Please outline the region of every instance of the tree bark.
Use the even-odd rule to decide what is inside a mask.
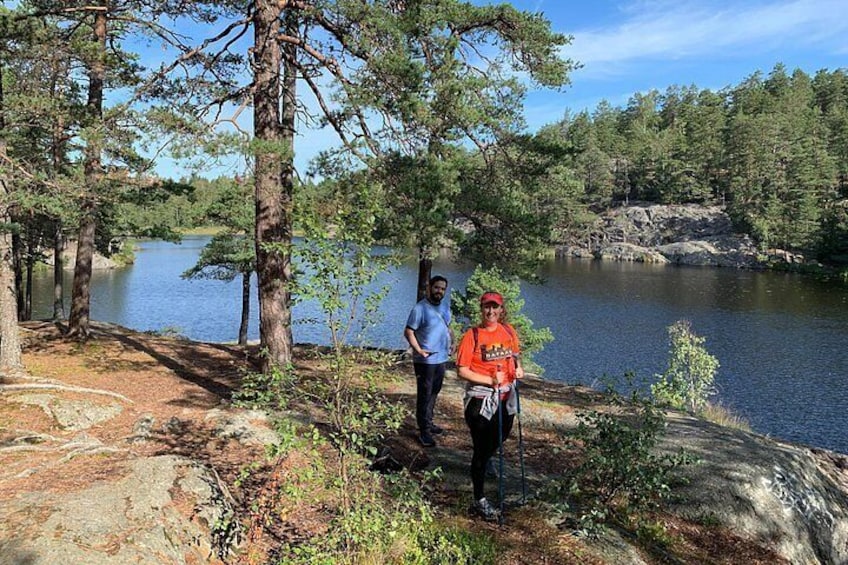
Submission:
[[[33,234],[32,226],[27,231],[27,250],[26,261],[25,284],[24,307],[23,320],[32,320],[33,284],[33,275],[35,263],[36,243]]]
[[[427,290],[432,271],[432,265],[433,261],[429,257],[427,250],[423,248],[419,248],[419,260],[418,275],[417,294],[416,303],[427,296]]]
[[[62,230],[62,223],[59,219],[55,221],[54,244],[53,254],[54,258],[53,274],[54,281],[53,320],[63,320],[65,317],[64,304],[64,263],[63,259],[64,241],[64,236]]]
[[[248,332],[250,311],[250,280],[251,272],[246,272],[242,274],[242,302],[241,317],[238,338],[238,345],[246,345]]]
[[[90,310],[90,283],[92,272],[96,223],[94,219],[94,204],[90,200],[83,204],[82,216],[77,244],[76,258],[72,290],[71,309],[69,320],[69,335],[83,341],[87,339],[89,334]]]
[[[20,338],[18,330],[17,294],[15,287],[15,277],[13,264],[12,235],[8,229],[0,229],[0,377],[10,372],[18,371],[23,368]],[[0,166],[0,225],[8,226],[11,222],[8,200],[9,186]],[[2,61],[0,61],[0,157],[6,157],[5,125],[3,95],[3,72]]]
[[[64,297],[64,265],[63,254],[65,242],[63,230],[63,222],[60,216],[54,219],[53,256],[54,260],[53,265],[54,290],[53,295],[53,321],[65,320]],[[59,112],[54,125],[51,146],[51,154],[53,169],[53,173],[57,178],[63,171],[63,167],[65,147],[65,124],[63,114]],[[54,82],[54,95],[57,99],[64,95]],[[58,69],[54,69],[54,76],[59,77]]]
[[[71,312],[69,320],[69,335],[83,341],[88,338],[90,317],[90,284],[95,242],[96,218],[96,194],[102,171],[100,131],[95,131],[89,136],[85,151],[84,175],[89,193],[81,205],[81,215],[73,282]],[[107,15],[105,10],[96,10],[95,15],[94,36],[99,48],[98,54],[90,64],[87,109],[90,127],[94,130],[98,130],[102,127],[104,82],[105,76],[105,57],[107,30]]]
[[[22,369],[22,359],[20,339],[18,328],[17,296],[15,285],[12,251],[11,234],[6,230],[0,230],[0,377],[10,371]],[[7,206],[3,205],[0,209],[0,223],[9,224],[10,220]],[[5,198],[7,191],[7,186],[4,179],[0,178],[1,195]],[[0,139],[0,153],[5,153],[5,144]]]
[[[16,231],[11,234],[12,258],[12,263],[14,274],[14,286],[16,298],[16,304],[18,321],[23,321],[24,309],[23,261],[22,244],[20,234]],[[14,214],[10,214],[10,219],[14,222]]]
[[[293,152],[296,77],[293,65],[287,62],[281,82],[282,50],[277,40],[280,30],[281,5],[284,11],[287,3],[268,0],[258,0],[255,5],[254,24],[254,130],[257,146],[255,157],[255,235],[257,282],[258,287],[260,348],[264,351],[263,371],[268,372],[274,367],[286,367],[291,361],[292,344],[290,296],[293,186]]]

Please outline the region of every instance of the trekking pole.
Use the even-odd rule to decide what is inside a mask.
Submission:
[[[518,424],[519,440],[519,453],[521,474],[522,490],[522,499],[521,503],[522,505],[526,504],[526,479],[524,457],[524,452],[523,437],[521,419],[521,411],[519,390],[519,382],[517,379],[514,383],[514,389],[516,396],[516,404]]]
[[[503,408],[500,397],[500,388],[498,384],[495,390],[495,394],[497,395],[498,427],[499,453],[499,469],[498,473],[499,477],[499,508],[498,523],[501,527],[504,522],[504,463],[503,440]],[[498,366],[496,371],[500,372],[500,366]]]

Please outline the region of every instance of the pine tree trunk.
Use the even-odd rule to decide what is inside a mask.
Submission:
[[[20,234],[14,231],[11,237],[12,263],[14,274],[14,288],[16,300],[16,305],[18,321],[23,321],[24,309],[23,263],[22,256],[22,244]]]
[[[27,245],[26,270],[25,278],[26,280],[24,300],[24,309],[23,320],[32,320],[32,301],[33,275],[36,251],[36,245],[31,229],[28,230]]]
[[[71,312],[69,320],[69,335],[83,341],[88,338],[90,317],[90,284],[95,246],[96,216],[95,196],[101,179],[101,144],[98,133],[89,136],[85,151],[84,175],[90,195],[82,202],[80,225],[73,282]],[[105,58],[107,27],[107,18],[106,11],[101,9],[95,12],[94,38],[99,47],[99,55],[90,63],[87,108],[90,127],[95,131],[102,126],[105,70]]]
[[[418,274],[417,295],[416,302],[421,300],[427,296],[427,290],[432,271],[432,265],[433,261],[430,259],[426,249],[422,248],[419,248],[419,261]]]
[[[69,336],[75,337],[81,341],[85,341],[89,336],[90,308],[90,284],[95,243],[95,221],[93,215],[93,204],[88,202],[84,204],[83,215],[80,221],[80,228],[78,239],[72,291],[71,308],[69,320]]]
[[[242,273],[242,301],[241,318],[239,330],[238,341],[238,345],[247,345],[247,340],[250,311],[250,272]]]
[[[255,5],[254,24],[255,41],[254,50],[254,133],[259,145],[255,155],[256,263],[259,305],[260,348],[264,351],[263,369],[266,373],[275,366],[284,367],[291,362],[292,337],[289,282],[291,275],[291,264],[293,173],[293,155],[291,151],[294,129],[295,74],[291,65],[287,65],[284,81],[281,85],[281,49],[278,43],[280,3],[269,0],[258,0]],[[283,115],[280,111],[281,86],[283,93]],[[280,147],[287,143],[285,154],[280,154]]]
[[[63,230],[63,220],[57,216],[53,223],[54,232],[53,243],[53,278],[54,282],[53,301],[53,321],[65,320],[64,297],[64,265],[63,254],[65,242]],[[58,113],[53,131],[51,146],[51,154],[53,173],[57,177],[62,174],[66,141],[65,123],[63,113]],[[54,83],[54,98],[59,99],[65,94]],[[54,69],[54,76],[59,77],[58,69]]]
[[[64,241],[61,220],[55,221],[54,246],[53,252],[54,258],[53,274],[54,280],[53,320],[62,320],[65,318],[64,303],[64,263],[63,259]]]
[[[0,377],[23,368],[18,322],[17,301],[13,263],[12,236],[8,230],[0,229]],[[9,225],[11,221],[7,201],[7,197],[9,192],[7,182],[0,167],[0,225]],[[3,108],[3,69],[0,65],[0,157],[6,158],[5,124]]]
[[[20,339],[18,331],[18,323],[17,300],[14,276],[11,235],[8,231],[0,230],[0,376],[5,375],[10,371],[22,368],[22,360]],[[0,211],[0,223],[9,224],[8,209],[4,206]],[[2,185],[2,195],[6,195],[6,183],[0,178],[0,185]],[[5,146],[0,146],[0,151],[5,152]]]

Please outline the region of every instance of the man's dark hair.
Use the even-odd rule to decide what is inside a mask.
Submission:
[[[431,286],[440,281],[444,282],[447,286],[448,282],[447,280],[444,276],[438,275],[431,277],[429,281],[429,286]]]

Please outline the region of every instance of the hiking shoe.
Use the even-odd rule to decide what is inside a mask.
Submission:
[[[472,503],[471,508],[471,512],[489,522],[497,521],[499,517],[499,512],[495,507],[490,504],[488,500],[485,497]]]
[[[435,447],[436,443],[432,437],[429,433],[421,433],[418,438],[421,445],[425,447]]]
[[[446,432],[444,429],[434,424],[431,426],[429,430],[432,435],[440,435]]]

